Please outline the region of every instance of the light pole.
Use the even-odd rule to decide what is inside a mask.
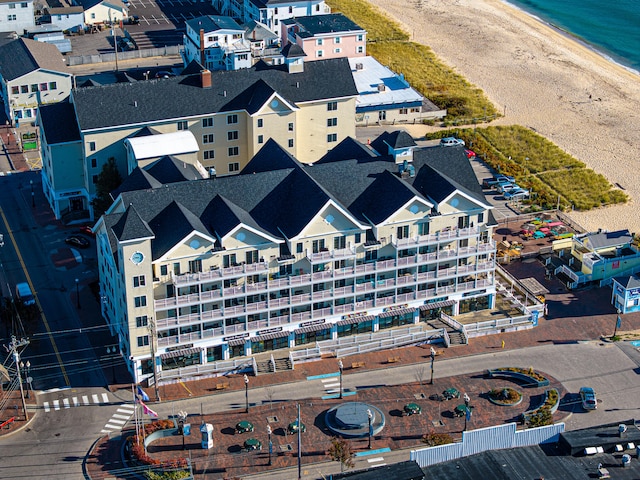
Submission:
[[[343,363],[341,359],[339,359],[338,364],[339,368],[340,380],[340,391],[339,398],[342,399],[343,397],[343,371],[344,367]]]
[[[464,393],[463,399],[466,407],[469,408],[470,398],[467,393]]]
[[[112,381],[114,385],[116,382],[115,363],[115,358],[109,358],[110,363],[111,361],[112,371]],[[111,347],[107,346],[106,349],[107,354],[109,355],[113,354],[115,356],[117,349],[115,345]]]
[[[185,411],[181,411],[177,413],[178,421],[179,432],[182,436],[182,450],[185,450],[185,438],[184,425],[186,420],[189,414]]]
[[[271,435],[272,435],[272,430],[270,426],[271,425],[267,425],[268,443],[269,454],[268,461],[268,466],[272,466],[272,449],[273,447]]]
[[[368,424],[368,449],[372,448],[371,442],[372,432],[372,424],[373,414],[371,410],[367,408]]]
[[[434,362],[436,354],[436,352],[434,348],[432,347],[430,347],[430,356],[431,362],[430,366],[431,368],[431,375],[430,384],[433,384],[434,374]]]
[[[80,299],[79,294],[79,280],[77,277],[75,280],[76,290],[77,308],[80,309],[81,309]]]
[[[247,413],[249,412],[249,408],[248,391],[249,379],[247,375],[245,374],[244,373],[245,393],[245,413]]]
[[[620,318],[621,310],[619,309],[617,309],[617,317],[613,335],[613,337],[616,337],[617,333],[617,329],[621,326],[621,316]]]
[[[28,399],[30,398],[30,388],[29,375],[28,371],[30,370],[30,363],[28,360],[26,364],[22,361],[21,360],[18,367],[22,370],[22,374],[24,378],[27,382],[28,386],[25,397]]]
[[[33,180],[30,180],[31,195],[32,201],[32,208],[35,208],[35,197],[33,184]]]

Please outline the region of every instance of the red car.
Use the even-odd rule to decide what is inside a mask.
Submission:
[[[476,155],[477,154],[473,151],[468,149],[465,149],[465,152],[468,158],[470,159],[475,157]]]
[[[90,226],[86,225],[79,227],[78,231],[81,233],[94,237],[96,235],[95,234]]]

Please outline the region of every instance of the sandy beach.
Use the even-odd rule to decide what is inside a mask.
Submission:
[[[609,61],[570,37],[500,0],[368,0],[401,24],[415,41],[430,46],[438,57],[484,91],[505,117],[491,124],[517,124],[532,128],[625,190],[632,200],[627,205],[604,208],[588,212],[573,212],[572,216],[587,229],[607,228],[611,230],[625,228],[640,234],[640,76]]]

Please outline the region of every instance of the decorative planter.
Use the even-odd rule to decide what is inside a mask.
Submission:
[[[540,387],[549,386],[550,382],[547,378],[532,370],[512,367],[489,370],[486,373],[489,378],[504,378],[521,381],[524,387]]]
[[[542,404],[536,408],[523,413],[522,416],[522,420],[524,423],[528,423],[532,417],[536,415],[542,408],[548,408],[551,415],[555,413],[559,407],[560,397],[558,390],[554,388],[545,391],[544,400]],[[554,397],[553,401],[550,397]]]
[[[499,389],[493,389],[496,391],[502,391],[506,390],[514,392],[518,395],[518,399],[514,401],[502,401],[499,399],[495,398],[494,399],[490,391],[488,397],[490,402],[496,405],[503,406],[508,406],[508,407],[520,405],[523,400],[523,394],[518,391],[510,387],[503,387]]]

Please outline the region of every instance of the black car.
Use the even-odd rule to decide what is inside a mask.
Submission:
[[[64,239],[66,244],[80,248],[87,248],[91,245],[90,244],[89,240],[79,235],[71,235]]]

